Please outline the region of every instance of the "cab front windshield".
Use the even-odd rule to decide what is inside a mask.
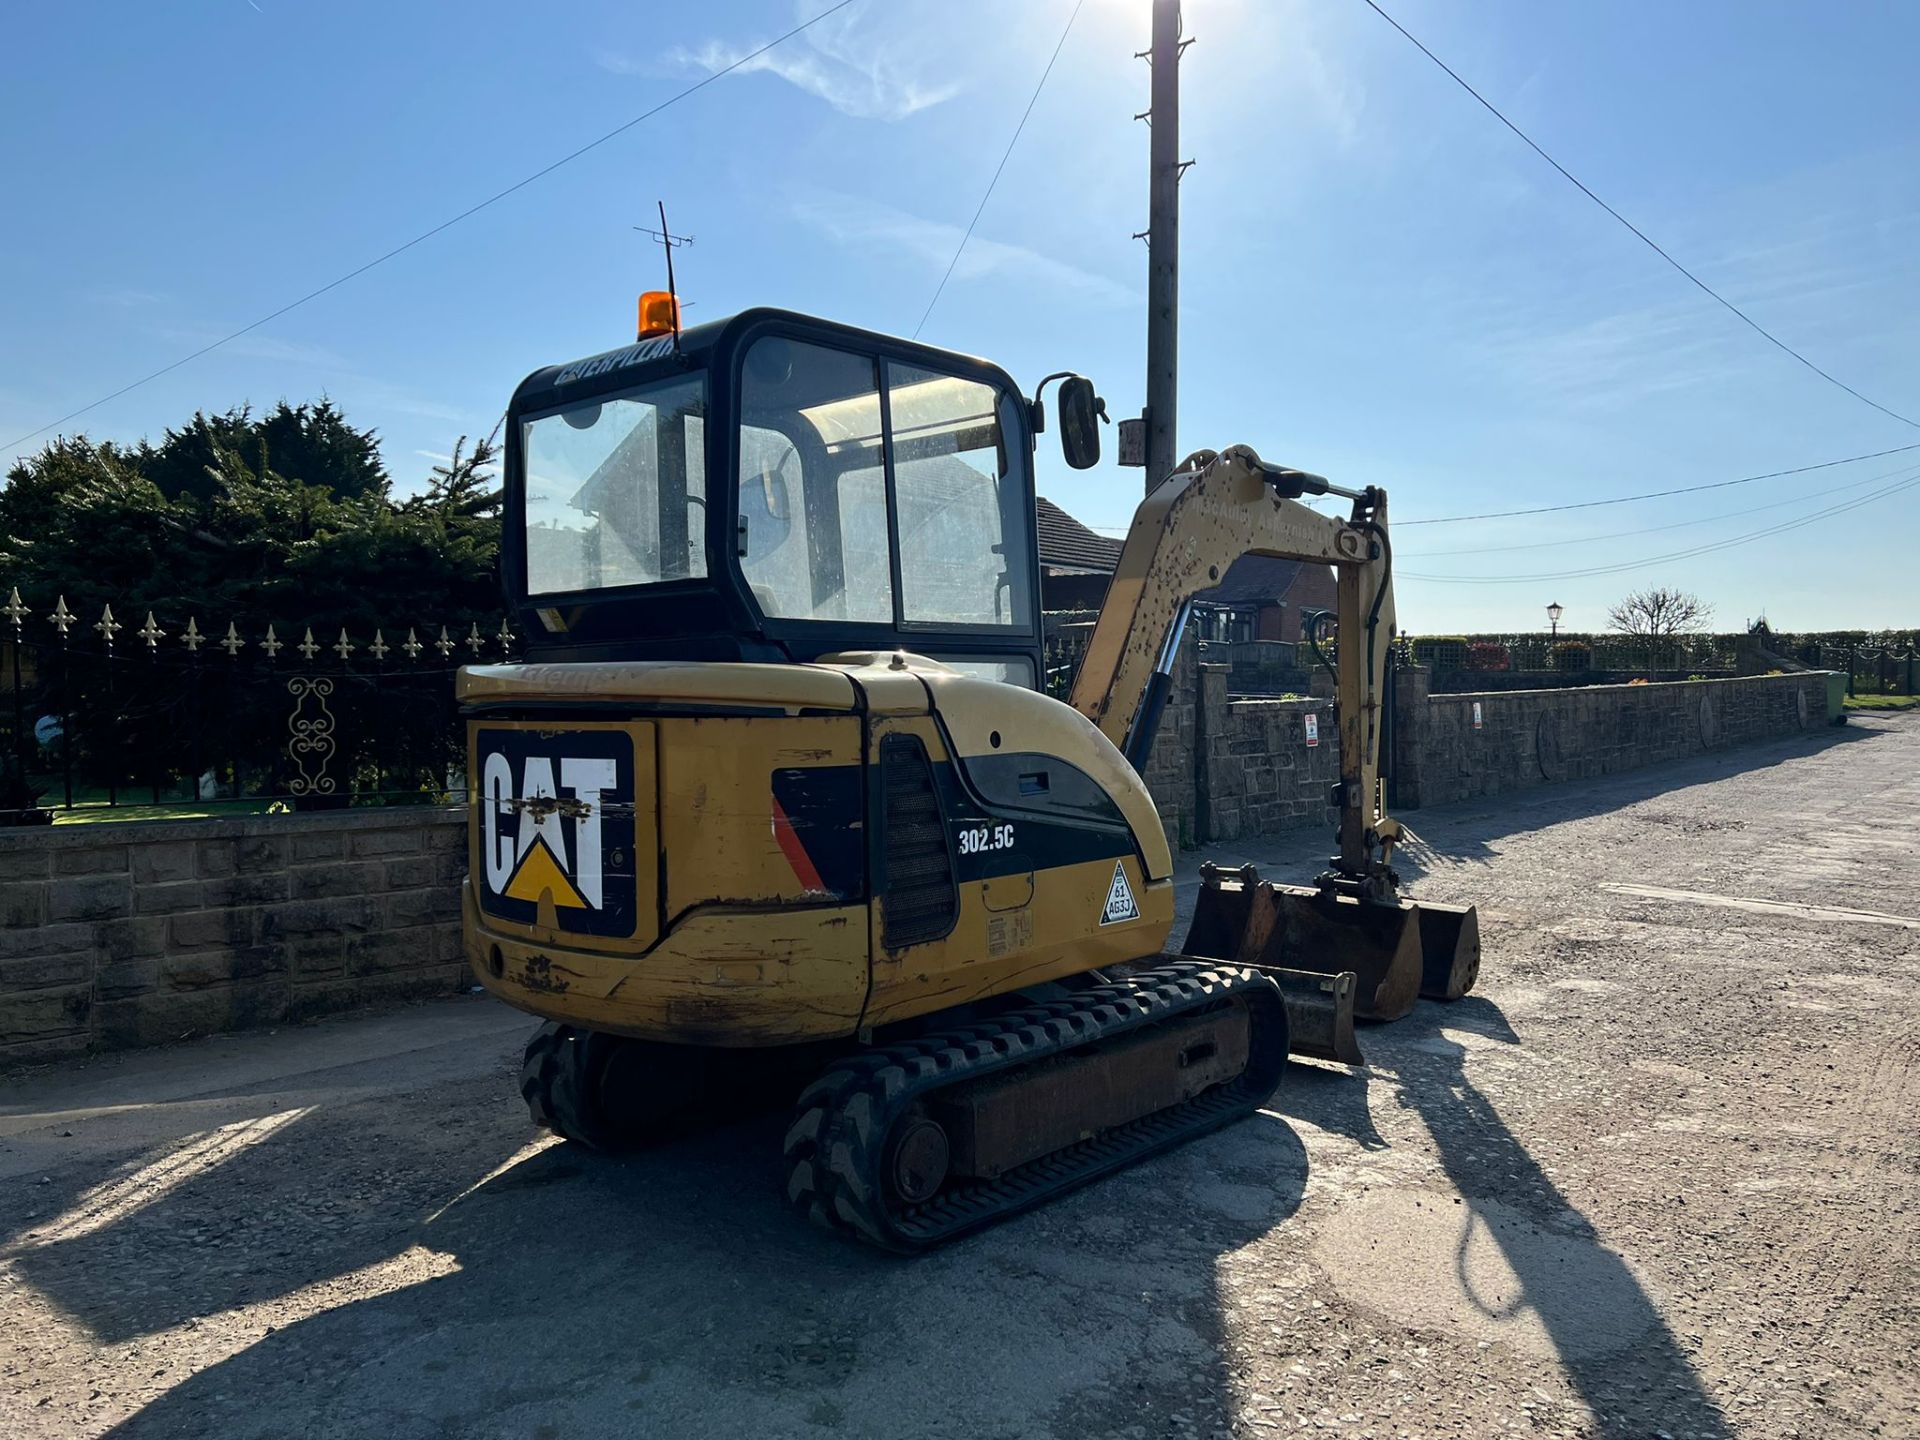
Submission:
[[[704,376],[668,381],[586,401],[521,423],[527,590],[533,597],[697,578],[706,575],[704,431],[706,392]]]
[[[681,376],[578,402],[521,420],[520,435],[527,593],[534,598],[706,578],[711,564],[736,564],[757,609],[766,618],[930,630],[1024,630],[1032,626],[1032,502],[1023,428],[1012,396],[978,379],[778,336],[753,342],[740,367],[732,555],[709,556],[708,490],[705,461],[708,390],[705,375]]]

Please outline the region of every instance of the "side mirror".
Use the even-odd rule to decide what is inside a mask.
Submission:
[[[1057,404],[1063,455],[1070,467],[1081,470],[1091,468],[1099,462],[1101,453],[1099,423],[1106,418],[1104,401],[1097,396],[1092,381],[1076,375],[1062,379],[1058,393]]]

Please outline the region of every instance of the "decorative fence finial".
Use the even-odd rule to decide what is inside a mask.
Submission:
[[[182,641],[191,653],[197,655],[198,648],[205,641],[205,637],[198,631],[195,617],[190,616],[186,628],[181,637]]]
[[[150,610],[147,615],[145,625],[136,632],[146,643],[151,654],[157,650],[157,642],[168,633],[157,625],[153,612]]]
[[[455,645],[449,637],[446,627],[441,625],[439,638],[435,643],[435,647],[439,650],[444,658],[450,657]]]
[[[368,648],[377,661],[383,662],[391,647],[385,643],[381,629],[376,628],[374,640]]]
[[[503,658],[509,655],[511,643],[514,637],[507,621],[503,618],[500,630],[497,635],[501,648]]]
[[[111,647],[116,633],[125,627],[113,617],[110,605],[104,605],[102,619],[94,624],[93,628],[101,634],[106,645]]]
[[[222,648],[226,650],[230,657],[236,657],[240,649],[244,647],[246,643],[239,635],[234,623],[230,622],[226,636],[216,643]]]
[[[65,604],[63,595],[58,598],[55,610],[49,614],[48,619],[57,629],[63,641],[67,639],[69,629],[76,618]]]
[[[343,627],[340,632],[338,640],[331,648],[340,655],[343,661],[347,660],[356,647],[350,642],[345,628]]]
[[[478,630],[477,620],[472,624],[469,637],[464,641],[470,648],[477,660],[486,642]]]
[[[321,647],[314,640],[311,627],[306,627],[304,640],[296,648],[310,661]]]
[[[0,608],[0,614],[5,614],[15,627],[17,639],[24,618],[32,612],[23,602],[17,586],[12,588],[9,600],[6,606]]]
[[[271,660],[277,658],[278,651],[283,647],[284,642],[280,642],[277,638],[273,625],[269,623],[262,646]]]
[[[414,628],[410,626],[407,639],[402,648],[411,660],[416,660],[425,647],[418,639]]]

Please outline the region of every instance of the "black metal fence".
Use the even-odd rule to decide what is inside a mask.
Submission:
[[[1911,636],[1903,648],[1890,644],[1823,644],[1811,648],[1811,659],[1804,653],[1797,657],[1820,668],[1844,673],[1848,676],[1847,693],[1851,695],[1867,694],[1912,696],[1920,693],[1920,650]]]
[[[86,815],[339,808],[349,805],[447,803],[464,787],[464,749],[453,696],[453,674],[461,664],[502,660],[512,654],[514,637],[503,621],[491,635],[471,620],[464,635],[444,625],[407,625],[326,639],[297,624],[201,629],[196,617],[160,618],[150,611],[134,626],[107,606],[96,620],[74,615],[62,598],[38,613],[15,589],[0,612],[7,703],[3,711],[5,781],[0,790],[0,824],[46,824],[59,812]]]

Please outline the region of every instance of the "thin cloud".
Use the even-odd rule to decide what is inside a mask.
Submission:
[[[832,192],[823,192],[793,205],[794,216],[839,244],[900,254],[920,264],[931,277],[943,273],[962,237],[963,227],[917,216],[879,203]],[[1103,276],[1023,246],[991,240],[975,232],[954,269],[953,281],[963,282],[1001,273],[1032,284],[1037,289],[1067,290],[1103,305],[1123,306],[1139,304],[1140,292]]]
[[[273,362],[310,366],[333,371],[346,372],[351,371],[351,362],[336,352],[320,346],[284,340],[257,332],[232,339],[223,348],[227,355]],[[166,340],[183,345],[204,345],[219,337],[214,331],[194,329],[169,329],[156,332]]]
[[[326,347],[286,340],[257,332],[238,337],[222,348],[227,355],[279,365],[303,367],[323,372],[329,385],[351,393],[351,404],[449,424],[472,425],[482,422],[475,412],[423,398],[404,388],[357,370],[350,359]],[[184,345],[204,345],[216,332],[203,330],[168,330],[156,332],[167,340]]]
[[[123,309],[135,309],[159,306],[170,302],[171,297],[163,293],[133,288],[108,288],[89,289],[83,297],[87,303],[100,306]]]
[[[665,57],[671,68],[714,74],[733,65],[732,76],[766,72],[826,102],[845,115],[860,119],[901,120],[953,97],[962,87],[948,79],[936,82],[925,79],[928,56],[942,51],[925,43],[925,35],[890,32],[870,17],[866,7],[853,7],[818,23],[791,42],[745,60],[756,46],[710,40],[696,47],[677,47]],[[608,50],[595,57],[600,67],[616,74],[655,74],[655,64]]]

